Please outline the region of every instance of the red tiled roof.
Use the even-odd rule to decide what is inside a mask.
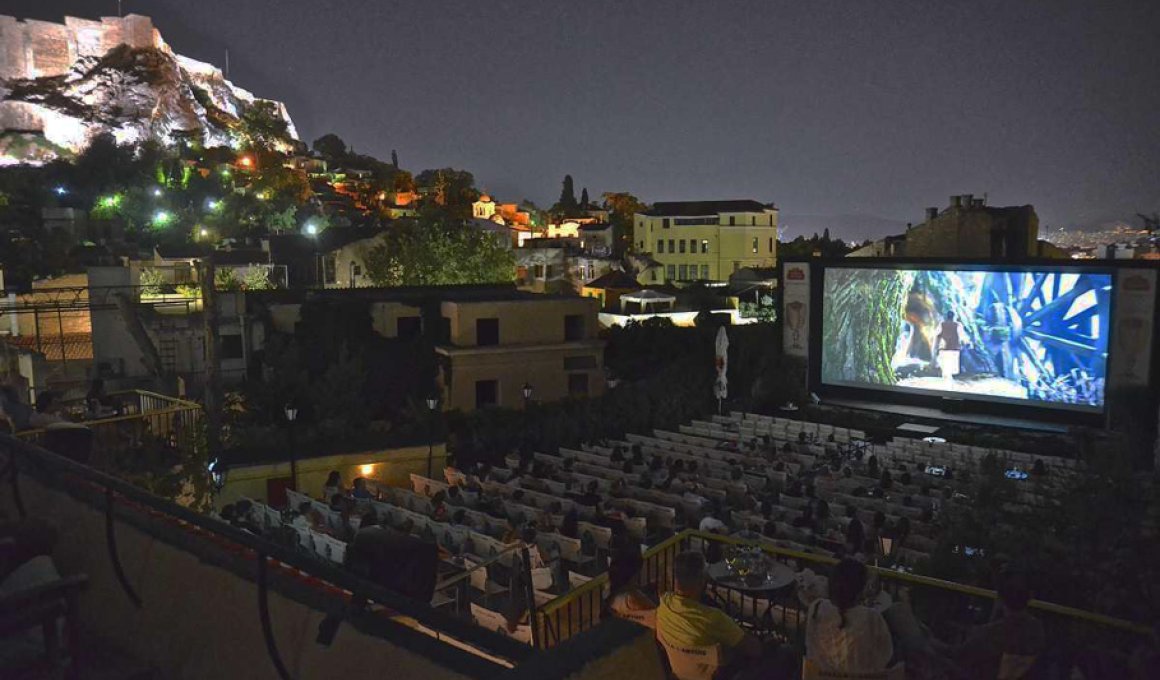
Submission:
[[[39,349],[36,336],[28,335],[0,338],[5,343],[10,346],[35,352],[40,351],[47,361],[92,361],[94,357],[91,333],[68,333],[61,335],[53,335],[41,334],[39,342]]]

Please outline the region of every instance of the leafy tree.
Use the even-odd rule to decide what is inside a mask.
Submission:
[[[367,274],[377,286],[414,286],[501,282],[511,282],[514,278],[515,270],[514,255],[494,235],[488,232],[443,221],[422,220],[418,223],[399,223],[385,237],[383,243],[369,249],[365,255]]]
[[[646,205],[632,194],[625,192],[607,192],[602,195],[604,208],[610,211],[609,220],[613,229],[614,254],[621,256],[630,250],[634,223],[634,215],[647,209]]]
[[[238,291],[242,289],[243,285],[241,280],[233,268],[218,268],[215,272],[215,289],[225,291]]]
[[[242,277],[241,285],[246,290],[267,290],[275,287],[270,278],[270,269],[266,267],[250,267]]]
[[[329,133],[313,141],[312,147],[314,151],[329,159],[336,160],[344,158],[348,151],[346,143],[339,137],[335,134]]]
[[[143,268],[140,273],[139,278],[140,291],[142,296],[156,296],[162,293],[165,282],[165,278],[158,270],[151,268]]]
[[[587,209],[589,205],[589,196],[588,191],[585,186],[582,190],[580,201],[580,207],[583,209]]]
[[[396,150],[392,149],[391,154],[391,163],[394,167],[399,168],[399,164],[397,152]]]
[[[287,145],[290,139],[288,123],[274,103],[267,100],[256,100],[245,108],[241,117],[241,132],[250,145],[260,150],[273,150]]]
[[[812,237],[808,238],[800,235],[790,242],[780,242],[778,246],[778,254],[783,257],[808,257],[818,252],[822,258],[841,258],[856,248],[855,242],[848,244],[841,239],[831,240],[829,236],[829,230],[825,229],[821,237],[816,232]]]
[[[444,208],[447,216],[453,219],[467,219],[471,214],[471,204],[480,196],[475,187],[474,177],[471,172],[450,168],[425,170],[415,177],[415,184],[419,187],[434,189],[436,204]]]

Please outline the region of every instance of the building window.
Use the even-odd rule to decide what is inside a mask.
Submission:
[[[756,218],[755,216],[751,216],[751,226],[755,226],[756,224]]]
[[[664,218],[662,222],[662,226],[665,230],[670,228],[670,222],[671,222],[669,218]]]
[[[709,240],[705,239],[701,239],[701,254],[705,254],[709,253]]]
[[[417,337],[421,334],[422,328],[421,316],[404,316],[397,318],[396,325],[396,333],[398,338],[405,339],[412,339]]]
[[[676,280],[676,266],[671,264],[666,266],[666,280]]]
[[[705,264],[700,265],[701,273],[701,280],[709,280],[710,276],[709,265]]]
[[[652,268],[651,271],[651,281],[653,282],[657,282],[658,278],[657,273],[657,268]]]
[[[769,240],[769,252],[772,253],[774,252],[774,237],[770,237]]]
[[[568,390],[569,396],[576,397],[586,397],[589,392],[589,377],[587,373],[572,373],[568,375]]]
[[[498,405],[498,380],[479,380],[475,382],[475,408],[479,409]]]
[[[533,266],[533,277],[536,279],[542,279],[544,276],[544,266],[539,264]]]
[[[752,241],[752,253],[756,255],[759,251],[759,242],[758,238],[754,237]]]
[[[553,265],[549,264],[544,266],[544,278],[549,281],[554,275]]]
[[[656,251],[659,255],[664,253],[664,241],[661,239],[657,239],[657,246]]]
[[[668,252],[670,253],[674,253],[676,252],[674,239],[669,239],[668,242]]]
[[[482,318],[476,320],[476,338],[478,346],[490,346],[499,344],[499,318]]]
[[[576,341],[583,340],[585,336],[585,332],[584,315],[565,315],[564,320],[564,337],[565,341]]]
[[[221,355],[222,359],[240,359],[244,358],[244,349],[241,335],[221,335]]]
[[[735,226],[735,216],[730,216],[729,219],[729,226]]]
[[[684,254],[686,251],[686,243],[684,239],[682,239],[678,241],[679,249],[679,253]]]
[[[679,280],[686,281],[688,277],[687,274],[687,265],[681,264],[679,267]]]

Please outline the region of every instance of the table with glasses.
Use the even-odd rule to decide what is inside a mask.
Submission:
[[[794,570],[785,564],[778,562],[756,547],[737,546],[726,549],[723,560],[708,566],[708,575],[712,596],[719,607],[731,615],[739,609],[744,622],[752,626],[756,634],[763,636],[774,633],[774,622],[773,609],[779,603],[783,603],[792,594],[796,582]],[[752,620],[747,615],[747,609],[752,609]]]

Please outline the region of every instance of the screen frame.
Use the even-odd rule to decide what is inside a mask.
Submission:
[[[829,383],[821,381],[825,281],[829,269],[861,269],[1010,272],[1045,271],[1085,274],[1101,274],[1111,276],[1111,294],[1108,314],[1111,322],[1116,318],[1118,276],[1121,267],[1098,261],[1090,263],[1072,260],[1025,259],[998,263],[935,258],[845,258],[838,260],[811,260],[811,304],[808,372],[810,389],[823,397],[886,401],[890,403],[928,407],[951,413],[977,413],[1103,427],[1108,415],[1110,385],[1105,379],[1104,396],[1101,406],[1093,407],[961,393],[950,394],[912,389]],[[1108,328],[1106,370],[1110,368],[1115,338],[1114,323],[1110,322]]]

